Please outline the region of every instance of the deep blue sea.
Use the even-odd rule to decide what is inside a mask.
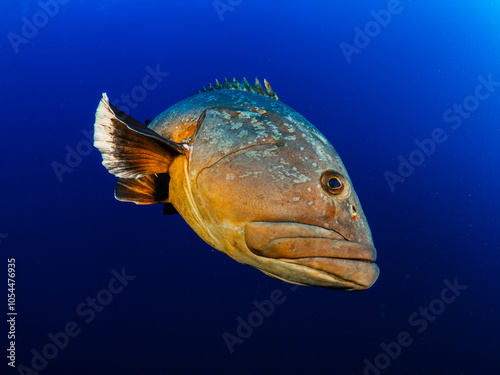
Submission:
[[[240,0],[144,1],[20,0],[0,4],[1,159],[0,250],[1,374],[56,375],[146,374],[151,375],[190,374],[245,375],[290,374],[364,375],[395,374],[499,374],[500,330],[500,218],[500,1],[363,0],[349,1]],[[138,121],[152,119],[171,105],[223,77],[268,80],[283,101],[311,121],[332,143],[346,166],[367,217],[378,252],[379,280],[369,289],[358,293],[290,285],[234,261],[202,241],[179,215],[163,216],[162,205],[139,206],[114,200],[115,179],[102,165],[101,153],[91,146],[95,113],[103,92]],[[278,293],[281,298],[263,313],[258,307]]]

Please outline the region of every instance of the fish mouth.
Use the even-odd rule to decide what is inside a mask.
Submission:
[[[251,252],[261,258],[265,258],[264,267],[256,266],[267,274],[286,281],[303,285],[320,286],[334,289],[353,290],[361,290],[369,288],[377,279],[379,274],[378,266],[374,263],[376,259],[376,249],[372,244],[368,244],[349,241],[336,231],[317,226],[290,222],[251,222],[245,226],[245,239],[247,246]]]

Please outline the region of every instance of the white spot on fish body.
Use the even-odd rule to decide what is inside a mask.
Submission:
[[[226,180],[233,180],[235,177],[236,176],[232,173],[227,173],[226,176]]]
[[[300,197],[293,197],[293,201],[299,201],[300,199]]]
[[[247,172],[243,175],[238,176],[241,178],[243,178],[253,175],[253,177],[257,178],[259,174],[263,174],[262,173],[261,171],[256,171],[252,172]]]
[[[304,175],[300,175],[299,177],[298,175],[298,178],[293,180],[294,183],[303,183],[311,180],[312,179]]]
[[[246,119],[250,118],[254,118],[252,114],[246,111],[239,113],[239,117]]]
[[[259,151],[251,150],[245,153],[248,158],[257,160],[261,158],[261,155]]]

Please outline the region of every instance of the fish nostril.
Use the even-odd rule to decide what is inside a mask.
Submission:
[[[356,220],[358,219],[357,214],[356,208],[353,204],[352,209],[352,218],[354,221],[358,221]]]

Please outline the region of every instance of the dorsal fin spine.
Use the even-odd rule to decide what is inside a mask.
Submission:
[[[274,91],[273,91],[271,86],[269,82],[265,79],[264,78],[264,83],[266,87],[266,89],[270,95],[274,95]]]
[[[261,84],[260,83],[257,77],[255,78],[255,82],[254,86],[256,90],[256,93],[263,95],[265,95]]]
[[[223,90],[236,90],[252,92],[258,94],[269,97],[274,99],[279,100],[278,95],[274,92],[269,83],[265,78],[263,86],[256,77],[255,82],[252,86],[245,77],[240,83],[234,76],[232,82],[225,78],[222,84],[216,79],[215,81],[215,85],[210,84],[208,88],[204,86],[202,90],[199,91],[195,94],[198,94],[210,91]]]

